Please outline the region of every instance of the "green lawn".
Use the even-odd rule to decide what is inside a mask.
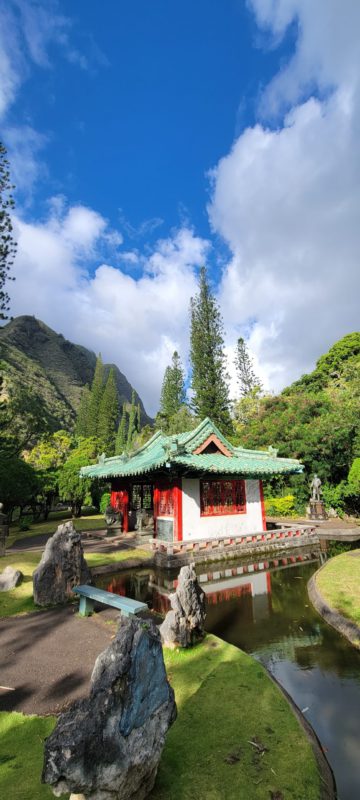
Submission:
[[[25,539],[41,534],[55,533],[57,526],[64,522],[68,521],[72,519],[70,512],[52,512],[49,516],[48,520],[31,524],[30,529],[22,532],[17,524],[11,525],[9,536],[7,540],[7,547],[11,546],[16,540],[24,538]],[[88,514],[73,520],[75,528],[79,531],[96,530],[102,530],[106,528],[104,516],[100,514]]]
[[[40,560],[41,556],[41,551],[33,553],[27,552],[14,553],[0,558],[0,572],[8,565],[10,565],[24,573],[24,579],[21,585],[8,592],[0,592],[0,617],[33,611],[40,611],[41,609],[34,604],[32,593],[32,574]],[[149,558],[150,553],[144,550],[127,549],[123,550],[119,550],[113,553],[85,553],[87,563],[91,567],[109,564],[116,564],[128,559],[137,558],[144,560]]]
[[[165,651],[165,658],[169,679],[175,690],[179,716],[168,734],[155,788],[151,795],[152,800],[234,800],[264,800],[271,797],[271,793],[281,792],[284,800],[320,800],[320,779],[310,744],[280,691],[269,678],[260,664],[239,650],[209,635],[203,644],[189,651]],[[0,796],[14,800],[48,800],[52,795],[49,789],[39,784],[42,762],[43,740],[53,726],[53,718],[44,719],[4,713],[0,715],[0,730],[3,754],[0,760]]]
[[[352,550],[330,559],[316,577],[316,584],[321,594],[329,606],[333,609],[341,613],[343,616],[360,625],[360,550]]]
[[[10,713],[2,712],[0,716],[0,737],[1,743],[0,766],[0,797],[9,800],[49,800],[54,797],[50,788],[41,785],[40,780],[43,758],[43,741],[50,733],[55,723],[54,717],[43,718],[34,716],[28,716],[18,713]]]

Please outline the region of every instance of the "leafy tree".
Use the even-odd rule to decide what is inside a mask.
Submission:
[[[315,472],[320,476],[324,484],[334,487],[347,480],[349,470],[354,459],[360,456],[360,335],[351,334],[333,346],[327,355],[321,357],[314,372],[286,388],[279,396],[259,397],[257,413],[249,416],[246,421],[236,418],[236,440],[246,447],[262,447],[271,444],[278,448],[280,456],[297,457],[304,463],[307,475],[306,480],[308,485],[309,475]],[[302,487],[300,475],[296,480],[304,496],[308,495],[308,486]]]
[[[89,434],[89,421],[90,407],[91,393],[89,387],[86,385],[83,390],[81,395],[80,404],[78,409],[76,423],[75,428],[75,432],[77,436],[87,437]]]
[[[235,363],[238,381],[240,388],[240,392],[243,397],[261,388],[261,382],[254,372],[253,363],[248,351],[247,345],[242,337],[238,338],[235,359]]]
[[[228,376],[226,372],[226,362],[224,350],[223,325],[219,308],[215,298],[211,293],[205,266],[200,270],[199,291],[197,295],[191,299],[190,313],[191,319],[190,352],[192,368],[192,389],[193,393],[192,406],[197,416],[201,418],[208,416],[225,432],[229,433],[232,429],[230,414],[230,407],[228,383]]]
[[[104,367],[100,353],[97,359],[91,389],[88,410],[88,424],[87,435],[90,437],[96,437],[98,430],[100,406],[104,388]]]
[[[14,280],[9,276],[17,248],[13,235],[13,228],[11,220],[11,212],[14,207],[14,201],[10,191],[14,188],[10,181],[9,163],[6,157],[7,153],[6,149],[0,141],[0,320],[4,320],[8,319],[7,312],[9,309],[9,304],[10,298],[4,287],[6,280]]]
[[[127,450],[131,450],[136,433],[136,403],[135,390],[132,393],[132,399],[129,414],[128,426],[127,439]]]
[[[234,409],[235,425],[245,425],[249,422],[256,419],[259,415],[261,406],[260,399],[261,401],[260,387],[256,386],[254,388],[234,403]]]
[[[20,455],[22,451],[28,449],[45,432],[50,430],[50,421],[46,410],[44,400],[30,387],[23,388],[19,386],[9,385],[2,379],[0,388],[2,396],[0,403],[0,450],[6,451],[10,455]]]
[[[16,455],[10,455],[2,451],[0,454],[0,498],[4,505],[4,510],[8,515],[10,519],[13,512],[16,507],[22,507],[33,502],[36,497],[40,487],[39,483],[39,479],[34,468]]]
[[[123,406],[121,419],[119,423],[115,441],[115,455],[120,455],[124,452],[126,448],[127,436],[127,419],[128,415],[127,412],[126,403],[124,403]]]
[[[71,451],[66,461],[59,471],[59,495],[61,499],[70,503],[73,517],[80,517],[82,506],[86,498],[90,494],[92,486],[92,482],[90,478],[80,478],[80,468],[96,461],[97,449],[97,441],[95,437],[89,438],[79,438],[77,446]]]
[[[25,460],[36,469],[42,470],[55,469],[62,465],[66,459],[73,443],[72,436],[67,431],[59,430],[52,434],[45,437],[36,444],[28,453]]]
[[[348,480],[348,485],[350,492],[354,495],[360,496],[360,457],[354,459],[354,460],[349,471]]]
[[[118,395],[114,373],[112,367],[109,372],[105,387],[100,401],[97,434],[99,445],[106,453],[109,457],[114,454],[115,444],[115,427],[119,412],[118,403]]]
[[[171,366],[167,366],[164,375],[161,393],[160,404],[160,414],[169,419],[180,410],[181,406],[185,404],[186,398],[184,372],[178,352],[174,350]]]
[[[32,465],[36,471],[39,484],[38,497],[40,508],[46,520],[54,500],[58,495],[58,485],[59,469],[65,461],[68,455],[73,442],[71,435],[67,431],[60,430],[51,435],[44,438],[38,442],[26,456],[26,462]]]
[[[163,430],[170,435],[172,434],[181,433],[194,429],[198,423],[198,419],[193,415],[187,405],[182,405],[177,411],[177,412],[170,417],[167,422],[167,428]]]

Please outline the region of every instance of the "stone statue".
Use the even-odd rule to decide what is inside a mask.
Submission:
[[[321,498],[320,496],[322,492],[321,487],[321,481],[319,477],[315,474],[314,475],[312,481],[310,485],[310,489],[312,493],[311,500],[316,502],[320,502]]]
[[[105,510],[105,519],[107,526],[122,525],[123,516],[121,511],[117,511],[110,503]]]

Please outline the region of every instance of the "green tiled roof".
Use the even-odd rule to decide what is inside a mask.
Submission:
[[[267,451],[249,450],[231,445],[207,417],[192,431],[177,435],[167,436],[159,431],[140,449],[131,454],[100,459],[99,463],[81,468],[81,477],[105,478],[137,476],[158,470],[163,467],[168,468],[178,467],[194,472],[239,475],[246,477],[264,477],[276,474],[302,473],[303,467],[300,462],[294,459],[278,458],[274,449],[270,447]],[[233,455],[228,456],[218,453],[203,453],[195,456],[194,451],[214,433]]]

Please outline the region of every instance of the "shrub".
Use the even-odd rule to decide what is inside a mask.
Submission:
[[[106,509],[110,503],[110,493],[108,492],[104,492],[101,497],[100,502],[100,512],[101,514],[105,514]]]
[[[348,481],[349,493],[355,495],[360,495],[360,458],[355,458],[349,471],[348,477]]]
[[[289,494],[283,497],[278,497],[268,498],[265,502],[265,510],[267,515],[274,516],[295,516],[295,499],[294,495]]]
[[[332,508],[341,516],[344,514],[346,502],[347,490],[347,482],[342,481],[336,485],[324,484],[322,488],[322,494],[326,509]]]
[[[18,524],[19,531],[23,532],[26,531],[30,530],[30,527],[32,522],[32,518],[29,516],[23,516],[25,517],[20,517]]]

